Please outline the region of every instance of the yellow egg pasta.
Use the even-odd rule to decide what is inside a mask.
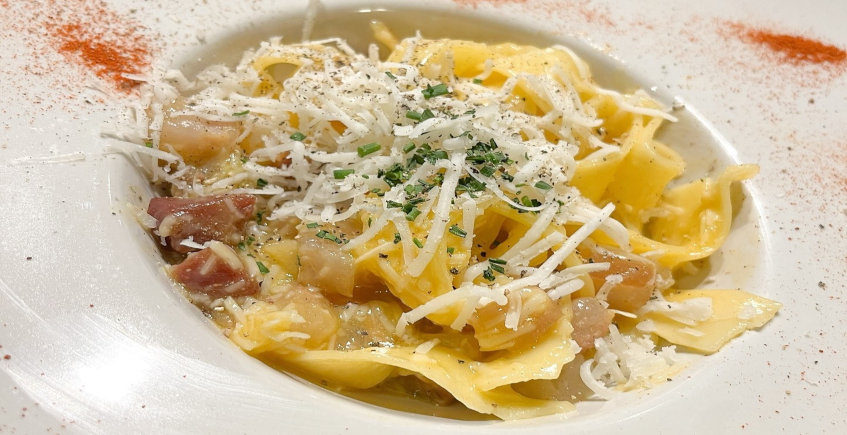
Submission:
[[[654,386],[687,363],[677,352],[713,353],[744,331],[763,326],[775,315],[781,304],[740,290],[675,290],[673,281],[719,249],[729,234],[733,214],[732,185],[755,176],[756,165],[729,166],[719,176],[678,184],[686,164],[673,145],[657,140],[662,124],[676,117],[644,92],[622,93],[597,86],[586,63],[569,49],[415,37],[398,40],[384,24],[374,23],[371,29],[388,54],[380,59],[376,45],[366,57],[339,39],[287,44],[275,38],[246,53],[236,69],[214,65],[190,81],[174,71],[145,85],[136,123],[134,158],[166,196],[153,199],[141,220],[174,258],[168,272],[239,348],[262,361],[342,392],[370,390],[404,394],[437,407],[459,407],[508,420],[575,411],[575,405],[562,399],[569,383],[605,399],[620,391]],[[541,393],[521,394],[542,383]]]

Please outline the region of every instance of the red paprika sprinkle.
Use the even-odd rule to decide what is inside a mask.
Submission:
[[[145,40],[129,30],[121,29],[107,33],[102,29],[93,28],[87,23],[78,20],[70,23],[63,24],[51,29],[54,36],[60,40],[56,48],[63,54],[76,57],[79,62],[99,77],[111,81],[121,90],[127,90],[136,85],[135,81],[125,78],[123,74],[137,74],[143,71],[149,64],[150,53]]]
[[[731,26],[735,33],[744,40],[765,47],[775,54],[779,55],[782,61],[799,66],[804,64],[831,65],[843,65],[847,60],[847,52],[841,48],[802,36],[774,32],[766,29],[754,28],[738,23],[732,23]]]

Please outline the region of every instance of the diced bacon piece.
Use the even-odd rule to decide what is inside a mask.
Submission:
[[[656,265],[645,258],[633,254],[599,248],[589,254],[592,262],[607,262],[611,265],[608,270],[590,273],[590,275],[597,289],[604,284],[606,276],[614,274],[621,276],[622,282],[612,287],[606,298],[610,308],[634,313],[647,302],[655,287],[656,279]]]
[[[310,235],[301,237],[298,241],[298,251],[300,266],[298,276],[299,282],[317,287],[327,292],[349,297],[353,295],[354,283],[354,259],[350,253],[342,249],[337,243]]]
[[[289,331],[307,334],[310,337],[303,342],[304,346],[309,349],[322,349],[336,336],[339,326],[339,319],[329,300],[318,289],[292,282],[282,293],[269,301],[281,309],[293,309],[304,321],[292,324]]]
[[[540,337],[554,325],[562,315],[561,309],[556,302],[550,299],[545,292],[537,287],[533,286],[525,288],[510,295],[508,304],[501,306],[493,302],[476,310],[469,323],[475,330],[474,335],[482,351],[494,351],[517,347],[534,345]],[[518,317],[517,325],[514,329],[507,326],[507,318],[509,311],[515,311]]]
[[[194,116],[183,116],[167,117],[162,127],[160,139],[161,148],[167,150],[167,146],[171,146],[188,164],[200,165],[217,158],[221,158],[233,152],[236,147],[236,141],[240,133],[239,123],[233,122],[210,121]]]
[[[183,285],[191,293],[205,294],[213,298],[246,296],[258,293],[260,287],[233,249],[219,242],[212,242],[212,246],[188,255],[184,261],[170,269],[171,276]]]
[[[157,220],[156,232],[159,236],[168,238],[171,248],[178,252],[188,252],[193,249],[179,243],[191,237],[193,242],[200,244],[214,240],[236,245],[241,239],[244,225],[252,218],[256,198],[252,195],[240,194],[220,195],[196,198],[183,198],[167,197],[151,198],[147,213]]]
[[[574,329],[572,337],[583,350],[594,348],[594,343],[595,339],[603,337],[609,334],[609,326],[615,314],[607,309],[600,301],[595,298],[584,297],[576,299],[572,301],[572,308],[573,312],[572,325]]]

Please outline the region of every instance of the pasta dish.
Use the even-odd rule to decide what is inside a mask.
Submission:
[[[781,304],[739,289],[677,289],[674,277],[690,271],[722,245],[732,221],[731,185],[756,175],[755,165],[728,166],[716,177],[674,183],[685,169],[683,158],[655,137],[658,127],[675,116],[643,92],[623,93],[597,86],[586,63],[565,46],[538,47],[416,37],[398,40],[383,25],[374,24],[375,37],[389,53],[380,58],[378,45],[360,55],[339,38],[288,44],[274,38],[247,52],[237,67],[211,66],[190,80],[177,71],[166,71],[146,82],[126,149],[160,194],[138,215],[168,258],[167,272],[237,347],[268,364],[340,391],[379,389],[445,407],[454,402],[479,413],[507,420],[573,411],[573,402],[656,386],[683,369],[690,353],[711,354],[746,330],[762,326],[774,316]]]

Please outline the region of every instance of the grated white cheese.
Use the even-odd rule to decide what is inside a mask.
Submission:
[[[629,390],[637,388],[648,388],[662,382],[679,371],[689,359],[677,354],[674,346],[668,346],[658,349],[650,336],[622,335],[614,325],[610,325],[609,335],[595,340],[595,356],[584,363],[580,368],[580,375],[585,385],[601,398],[609,400],[616,392],[608,388],[614,386],[621,390]]]
[[[438,312],[455,304],[461,302],[465,302],[474,298],[479,302],[482,298],[486,298],[500,305],[506,304],[507,300],[505,295],[497,289],[486,286],[482,286],[471,284],[467,284],[434,298],[422,305],[402,314],[399,319],[395,329],[396,335],[402,335],[403,331],[407,325],[415,322],[431,314]]]
[[[601,286],[596,293],[596,297],[598,300],[605,301],[609,294],[612,289],[623,282],[623,277],[619,274],[610,274],[605,277],[604,283]]]
[[[681,302],[673,302],[665,300],[660,292],[654,292],[650,300],[639,310],[638,314],[640,315],[652,312],[659,312],[676,321],[686,325],[693,326],[700,322],[707,320],[713,315],[712,304],[712,299],[707,297],[692,298]]]
[[[433,339],[429,340],[422,343],[415,348],[413,352],[420,355],[425,355],[437,345],[441,342],[437,337]]]

